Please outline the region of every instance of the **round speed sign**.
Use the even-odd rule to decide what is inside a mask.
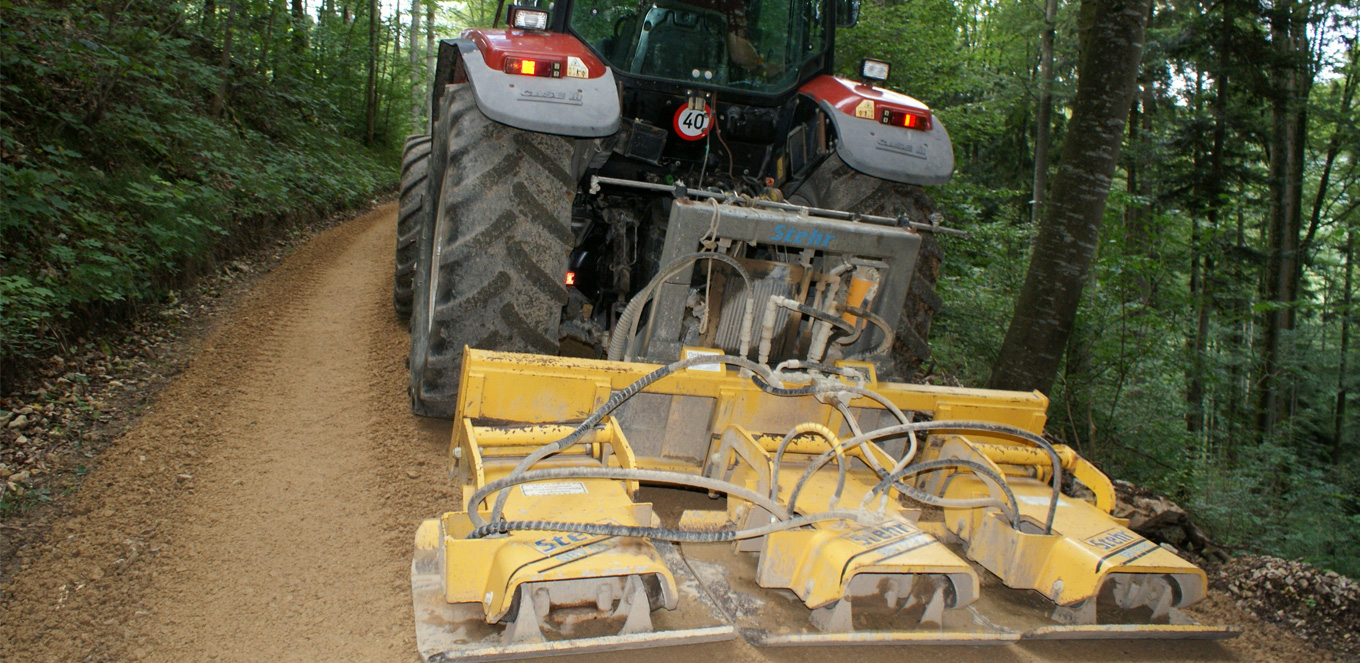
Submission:
[[[694,110],[683,104],[677,111],[673,120],[673,127],[676,133],[684,140],[693,141],[703,138],[709,133],[712,125],[712,108],[706,105],[703,110]]]

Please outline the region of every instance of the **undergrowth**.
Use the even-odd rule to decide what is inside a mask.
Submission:
[[[25,363],[61,347],[98,322],[122,318],[276,231],[298,221],[362,203],[395,182],[395,152],[384,143],[368,149],[342,131],[346,118],[311,87],[278,71],[261,71],[234,60],[223,77],[216,45],[187,26],[185,7],[130,4],[119,12],[98,3],[76,1],[62,5],[0,2],[0,162],[0,240],[0,355],[7,384],[22,374]]]

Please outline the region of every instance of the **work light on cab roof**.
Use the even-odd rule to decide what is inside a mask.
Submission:
[[[868,58],[863,58],[861,62],[860,70],[861,78],[866,81],[884,82],[889,78],[890,70],[890,64],[884,61]]]
[[[508,10],[508,18],[507,23],[514,28],[529,30],[537,30],[544,31],[548,29],[549,23],[549,12],[532,7],[515,5]]]

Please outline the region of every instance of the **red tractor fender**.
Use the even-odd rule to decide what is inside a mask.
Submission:
[[[834,76],[821,75],[804,84],[798,91],[816,102],[831,121],[838,139],[837,152],[846,163],[856,170],[877,178],[917,185],[940,185],[950,181],[954,168],[952,145],[945,127],[926,105],[907,95]]]
[[[511,29],[468,29],[457,39],[441,41],[436,75],[435,106],[443,84],[470,83],[479,110],[492,120],[524,130],[584,138],[608,136],[618,131],[621,111],[617,88],[612,70],[575,37],[569,34]]]

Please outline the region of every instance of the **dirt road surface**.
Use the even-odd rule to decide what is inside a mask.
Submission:
[[[390,307],[390,281],[396,206],[390,203],[322,234],[262,279],[200,344],[187,368],[136,427],[109,449],[42,544],[30,553],[9,585],[0,616],[0,661],[417,661],[408,586],[412,534],[420,520],[458,505],[444,467],[450,424],[410,416],[405,394],[406,333]],[[1248,637],[1226,643],[1069,642],[982,648],[913,647],[757,649],[740,642],[559,659],[603,661],[679,660],[822,661],[869,659],[880,661],[1156,661],[1317,660],[1317,654],[1279,630],[1255,622]],[[1240,619],[1244,616],[1219,600],[1201,620]]]

